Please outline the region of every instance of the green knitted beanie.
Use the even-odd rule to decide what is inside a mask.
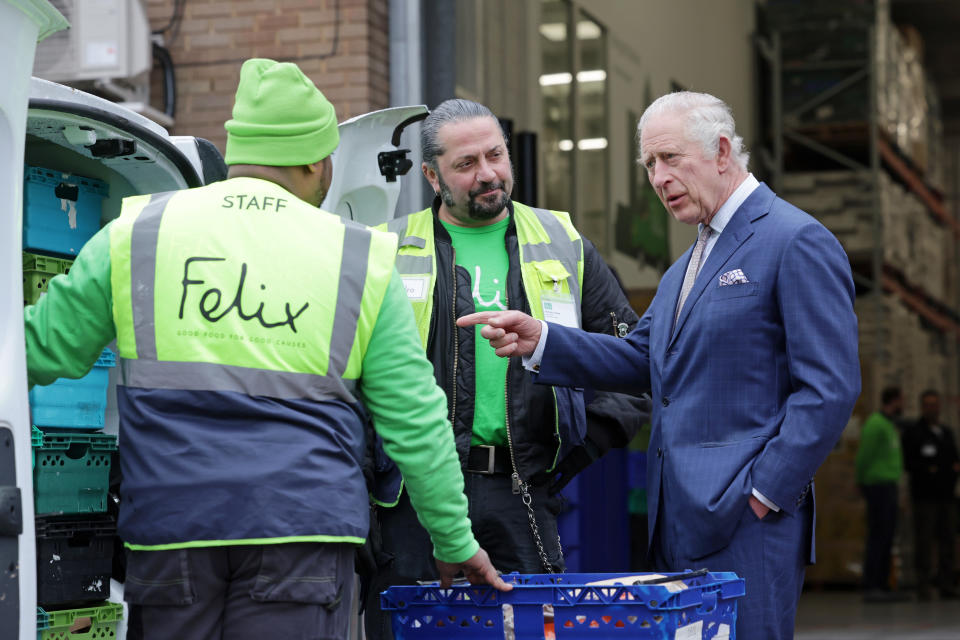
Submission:
[[[339,136],[335,109],[316,86],[295,64],[257,58],[248,60],[243,64],[231,119],[226,122],[227,138],[225,159],[226,165],[249,164],[273,166],[295,166],[315,163],[327,157],[338,146]]]

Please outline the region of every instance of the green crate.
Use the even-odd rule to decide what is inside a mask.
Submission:
[[[106,602],[102,606],[46,612],[49,617],[48,628],[38,631],[40,635],[40,640],[86,640],[115,638],[117,622],[122,619],[123,605],[119,603]]]
[[[106,511],[111,461],[111,453],[117,449],[117,435],[100,433],[75,433],[44,431],[41,446],[35,450],[36,464],[33,471],[36,515],[48,514],[96,513]]]
[[[49,280],[57,275],[69,273],[73,260],[57,258],[25,252],[23,252],[23,274],[24,306],[35,304],[46,291]]]

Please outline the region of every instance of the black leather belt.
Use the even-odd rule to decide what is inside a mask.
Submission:
[[[513,470],[510,457],[509,449],[505,447],[499,447],[484,445],[472,445],[469,451],[466,468],[467,472],[483,474],[512,474]]]

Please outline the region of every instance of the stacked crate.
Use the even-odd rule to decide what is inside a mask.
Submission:
[[[107,348],[87,375],[79,379],[61,379],[48,386],[34,386],[29,395],[33,428],[35,525],[37,557],[37,602],[42,607],[44,623],[37,628],[40,639],[59,638],[85,627],[91,637],[110,637],[122,611],[122,605],[109,602],[116,520],[107,508],[111,458],[117,447],[117,436],[103,433],[110,367],[116,366],[116,355]],[[28,166],[24,175],[23,278],[25,306],[39,302],[52,280],[69,272],[77,252],[100,229],[102,200],[107,196],[107,184],[99,180]]]
[[[919,396],[926,388],[943,389],[950,378],[951,361],[946,352],[943,333],[924,326],[921,319],[892,294],[883,294],[879,300],[874,293],[859,296],[854,306],[859,323],[861,361],[865,372],[863,393],[861,397],[862,411],[857,412],[864,416],[879,407],[881,390],[887,386],[900,386],[904,395],[904,416],[915,416],[919,414]]]
[[[767,30],[779,32],[784,64],[783,83],[783,106],[786,113],[806,103],[813,95],[836,86],[850,76],[857,61],[865,61],[876,80],[874,97],[878,126],[932,186],[942,189],[944,181],[944,144],[941,105],[934,85],[924,70],[922,41],[914,28],[894,25],[890,18],[890,0],[767,0],[766,23]],[[871,101],[871,85],[865,77],[808,110],[784,121],[787,126],[848,123],[866,120],[866,110]],[[870,47],[870,28],[875,32],[875,47]]]
[[[876,174],[876,186],[873,173],[868,171],[812,171],[787,173],[783,177],[780,193],[784,199],[816,217],[835,234],[847,253],[855,260],[861,258],[866,259],[875,246],[874,231],[875,225],[874,212],[878,204],[881,229],[880,239],[884,262],[902,272],[915,268],[914,256],[920,243],[917,233],[918,226],[923,226],[922,242],[924,251],[928,250],[929,243],[942,235],[931,235],[935,225],[919,199],[885,173]],[[875,200],[874,189],[878,189]]]
[[[769,69],[769,91],[763,93],[769,157],[778,195],[814,216],[833,232],[848,254],[859,293],[855,310],[859,320],[862,392],[841,442],[817,473],[818,531],[818,565],[807,575],[813,582],[858,583],[861,567],[862,501],[854,485],[854,456],[860,435],[860,423],[879,407],[882,388],[893,385],[901,387],[905,398],[904,418],[913,420],[919,412],[918,394],[925,388],[939,389],[945,396],[944,420],[956,425],[959,413],[955,402],[960,384],[954,326],[960,279],[957,242],[949,227],[948,203],[943,198],[947,161],[939,99],[923,68],[923,46],[917,30],[891,22],[890,0],[767,0],[759,14],[761,69]],[[909,557],[909,539],[900,538],[899,559]]]

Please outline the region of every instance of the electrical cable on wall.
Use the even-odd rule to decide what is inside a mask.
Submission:
[[[163,74],[163,112],[172,118],[175,116],[177,98],[175,64],[168,47],[174,42],[178,35],[185,15],[186,0],[174,0],[174,7],[169,20],[165,26],[152,32],[155,37],[152,49],[154,58],[158,61]],[[307,60],[321,60],[336,56],[339,47],[340,7],[340,0],[334,0],[334,31],[330,50],[322,54],[285,58],[285,61],[296,62]],[[180,63],[181,66],[191,67],[242,63],[247,57],[216,60]]]
[[[162,28],[151,33],[156,36],[165,36],[169,32],[169,37],[165,37],[164,45],[168,46],[173,43],[178,35],[183,19],[186,0],[174,0],[174,7],[169,22]]]
[[[176,81],[174,64],[168,49],[154,41],[152,48],[154,58],[159,61],[163,76],[163,112],[169,117],[174,118],[176,109]]]
[[[152,32],[154,39],[152,47],[153,58],[159,62],[163,75],[163,111],[167,116],[174,118],[176,110],[176,80],[174,63],[168,48],[177,38],[184,17],[186,0],[174,0],[174,6],[170,19],[165,26]]]

